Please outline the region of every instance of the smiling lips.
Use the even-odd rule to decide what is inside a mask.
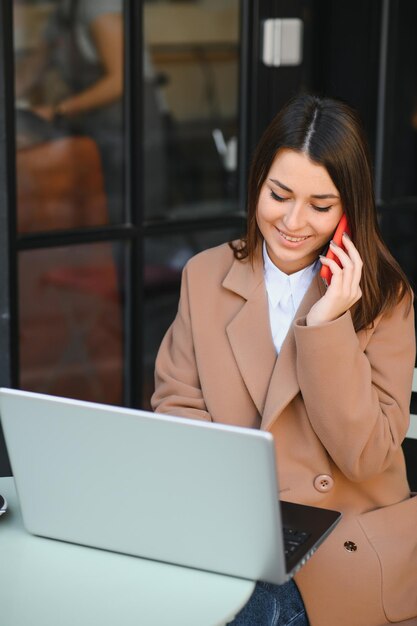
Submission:
[[[278,228],[277,229],[278,231],[283,238],[289,242],[298,243],[307,239],[310,236],[294,237],[293,237],[285,233]]]

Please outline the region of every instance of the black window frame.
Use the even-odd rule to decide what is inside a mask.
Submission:
[[[17,343],[17,297],[15,285],[16,271],[16,260],[15,253],[16,245],[14,212],[15,202],[15,164],[14,157],[15,153],[14,122],[14,67],[13,50],[12,7],[10,2],[1,2],[0,7],[0,282],[0,385],[6,387],[12,387],[16,385],[18,374]],[[5,446],[2,430],[0,425],[0,475],[10,475],[11,469]]]
[[[143,82],[143,16],[144,2],[124,0],[125,116],[124,132],[126,173],[125,178],[125,221],[120,224],[80,229],[22,234],[16,234],[16,171],[14,65],[13,0],[4,0],[0,5],[0,183],[1,264],[0,276],[3,280],[0,292],[1,319],[0,350],[0,385],[19,388],[18,255],[24,251],[107,242],[123,242],[128,248],[126,275],[124,321],[124,406],[138,408],[142,406],[142,381],[144,377],[143,333],[144,299],[146,292],[144,281],[144,242],[146,238],[202,230],[213,230],[235,227],[243,233],[245,228],[246,180],[254,134],[257,127],[253,120],[257,105],[253,89],[258,69],[259,2],[253,4],[248,0],[240,0],[239,84],[238,89],[239,110],[238,185],[238,211],[234,214],[210,218],[164,222],[144,221],[144,160],[146,156],[142,140],[143,114],[142,88]],[[9,475],[11,470],[0,428],[0,475]]]

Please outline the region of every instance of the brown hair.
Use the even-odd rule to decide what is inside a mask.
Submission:
[[[352,308],[354,327],[358,330],[371,326],[377,316],[391,309],[407,295],[411,301],[412,290],[405,275],[383,242],[378,225],[374,194],[371,162],[367,143],[358,116],[350,107],[340,101],[309,95],[301,95],[290,101],[274,118],[264,133],[255,151],[249,173],[247,231],[241,242],[230,244],[237,259],[248,258],[252,262],[256,250],[263,240],[257,224],[256,213],[260,191],[279,149],[286,148],[305,153],[314,163],[324,166],[340,194],[342,205],[350,226],[353,240],[364,263],[361,280],[362,297]]]

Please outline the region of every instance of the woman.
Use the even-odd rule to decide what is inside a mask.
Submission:
[[[282,499],[343,511],[342,521],[292,582],[280,587],[258,584],[251,599],[234,623],[327,626],[372,626],[400,622],[417,625],[417,498],[410,498],[401,444],[408,427],[410,393],[415,354],[412,294],[407,280],[381,240],[376,217],[370,161],[360,125],[353,111],[340,102],[306,95],[294,99],[274,119],[256,148],[249,179],[247,236],[240,241],[203,252],[192,259],[185,267],[178,313],[161,346],[156,365],[156,389],[152,400],[155,411],[267,430],[274,435]],[[343,235],[343,249],[330,241],[344,211],[347,217],[352,236]],[[323,264],[330,268],[333,278],[327,289],[318,273]],[[329,242],[339,264],[321,256]]]

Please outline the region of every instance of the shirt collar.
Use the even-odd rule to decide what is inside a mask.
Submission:
[[[264,273],[265,281],[268,297],[273,307],[277,306],[284,295],[289,292],[293,297],[293,301],[297,308],[301,301],[319,267],[319,261],[318,259],[310,265],[295,273],[288,275],[281,271],[271,260],[268,254],[265,241],[264,240],[263,245]]]

